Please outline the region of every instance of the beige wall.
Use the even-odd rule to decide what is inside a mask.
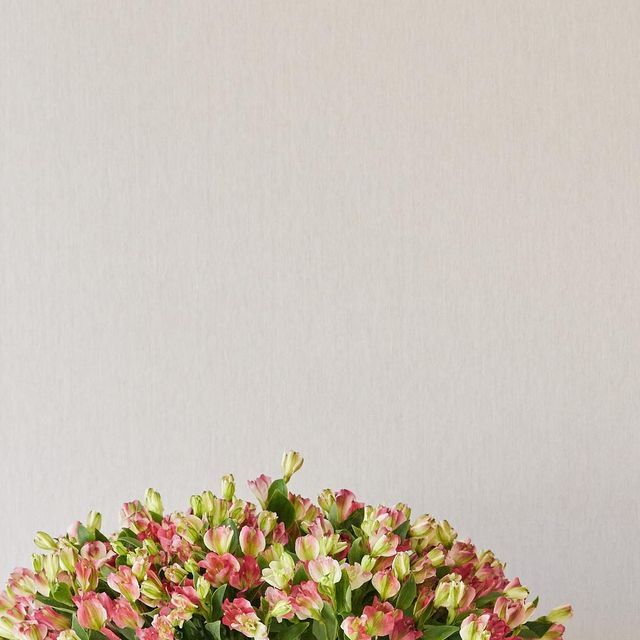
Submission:
[[[491,546],[549,607],[571,600],[578,610],[568,640],[630,640],[637,636],[640,561],[636,547],[639,527],[640,270],[640,2],[626,2],[113,2],[0,1],[0,430],[0,575],[28,560],[35,529],[58,531],[90,508],[101,508],[113,526],[119,504],[153,484],[173,508],[229,470],[242,479],[277,469],[281,450],[297,446],[308,458],[296,487],[313,494],[327,485],[352,487],[369,502],[403,500],[452,522],[481,546]]]

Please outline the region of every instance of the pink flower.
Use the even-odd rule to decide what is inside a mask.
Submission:
[[[102,541],[95,541],[84,544],[80,552],[80,555],[87,560],[91,561],[95,567],[99,569],[103,565],[108,563],[110,559],[114,557],[115,553],[107,548],[107,546]]]
[[[76,581],[78,583],[80,590],[86,592],[96,590],[98,583],[98,574],[93,562],[84,558],[80,558],[75,565]]]
[[[390,634],[394,627],[396,621],[402,618],[402,611],[394,609],[392,605],[387,602],[380,602],[376,596],[372,605],[364,607],[363,616],[366,622],[365,628],[368,635],[373,636],[386,636]]]
[[[159,635],[157,630],[153,627],[148,627],[146,628],[139,628],[136,630],[136,634],[139,640],[159,640]]]
[[[33,616],[38,623],[43,624],[50,630],[55,631],[61,631],[65,629],[69,629],[71,625],[67,617],[59,613],[49,606],[44,606],[34,612]]]
[[[383,600],[386,600],[396,595],[400,589],[400,582],[391,571],[387,569],[387,570],[378,572],[373,575],[372,584],[375,589]]]
[[[355,496],[350,490],[342,489],[335,493],[335,505],[336,505],[338,521],[343,522],[356,511],[364,506],[364,504],[356,501]]]
[[[534,608],[533,603],[525,605],[522,600],[510,600],[502,596],[496,600],[494,607],[494,613],[510,627],[515,628],[525,623],[533,612]]]
[[[248,556],[256,556],[263,552],[266,546],[266,542],[265,537],[261,530],[255,527],[243,526],[239,535],[239,542],[243,553]]]
[[[267,505],[268,491],[271,484],[271,478],[263,474],[253,481],[248,481],[248,486],[259,502],[263,509],[265,509]]]
[[[209,529],[205,534],[203,538],[205,545],[209,550],[219,554],[223,554],[229,551],[233,540],[234,533],[232,528],[226,525],[222,525],[213,529]]]
[[[235,598],[232,602],[226,599],[223,605],[223,616],[222,620],[223,624],[239,632],[248,637],[254,638],[258,640],[265,640],[268,638],[267,627],[261,622],[251,604],[245,598]]]
[[[296,554],[300,560],[305,561],[313,560],[317,558],[320,552],[320,547],[318,539],[312,535],[305,535],[297,538],[295,542],[295,548]]]
[[[46,626],[35,621],[28,620],[20,623],[16,627],[17,636],[21,640],[44,640],[48,633],[47,627]]]
[[[198,565],[205,569],[205,579],[216,587],[229,582],[232,576],[240,570],[240,564],[236,558],[228,552],[221,555],[214,553],[208,553],[203,561],[199,561]]]
[[[414,620],[404,615],[401,619],[395,622],[391,635],[391,640],[417,640],[423,636],[422,632],[416,630]]]
[[[113,608],[111,616],[114,623],[120,628],[130,628],[135,629],[142,626],[143,622],[139,613],[135,611],[128,601],[121,597],[113,603]]]
[[[231,574],[229,581],[233,587],[242,591],[258,586],[261,582],[261,570],[255,558],[251,556],[246,556],[242,559],[239,571]]]
[[[78,621],[82,627],[87,629],[98,630],[104,627],[110,615],[113,605],[109,597],[104,593],[89,592],[82,595],[73,597],[73,601],[78,608],[77,615]]]
[[[312,581],[305,581],[298,585],[294,585],[291,590],[290,601],[294,612],[301,621],[309,618],[320,619],[320,613],[324,604],[317,587],[316,583]]]
[[[345,618],[341,624],[342,629],[349,640],[371,640],[371,636],[366,631],[366,619],[362,616],[360,617],[350,616]]]
[[[110,573],[107,579],[108,585],[115,591],[119,593],[132,603],[140,597],[140,590],[138,582],[136,578],[133,574],[131,568],[125,565],[121,565],[116,572]]]
[[[265,596],[269,606],[269,614],[279,622],[283,619],[292,619],[294,616],[294,612],[289,597],[285,592],[270,586],[266,589]]]

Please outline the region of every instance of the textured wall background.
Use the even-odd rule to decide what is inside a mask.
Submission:
[[[640,298],[640,4],[636,2],[94,2],[0,1],[0,274],[1,576],[28,559],[35,530],[59,531],[90,508],[102,509],[113,526],[120,503],[155,485],[173,508],[229,470],[242,479],[277,471],[282,450],[296,446],[308,459],[295,488],[314,494],[328,484],[351,487],[370,502],[403,500],[452,522],[481,546],[491,546],[549,607],[571,600],[577,611],[567,639],[637,638],[640,557],[636,551],[639,526]]]

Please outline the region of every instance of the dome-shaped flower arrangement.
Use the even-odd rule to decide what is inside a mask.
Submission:
[[[121,510],[121,530],[108,537],[100,531],[101,515],[92,511],[85,524],[75,523],[58,539],[40,531],[34,542],[46,553],[33,555],[33,569],[17,569],[11,574],[5,591],[0,594],[0,637],[10,640],[239,640],[243,638],[286,640],[369,640],[377,636],[396,640],[489,640],[541,638],[548,640],[563,638],[562,622],[572,614],[569,605],[533,620],[537,599],[527,603],[528,591],[517,579],[506,579],[502,565],[490,551],[479,552],[469,541],[460,541],[449,523],[424,515],[412,519],[408,505],[364,506],[349,490],[323,490],[316,503],[290,492],[286,483],[302,465],[301,455],[289,451],[282,460],[283,479],[273,480],[264,475],[248,483],[261,507],[237,497],[233,476],[223,476],[220,498],[209,491],[191,497],[189,510],[165,515],[159,493],[148,489],[144,502],[127,502]]]

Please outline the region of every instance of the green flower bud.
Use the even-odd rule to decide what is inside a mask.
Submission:
[[[43,570],[44,560],[44,555],[42,554],[35,553],[31,555],[32,563],[34,572],[38,573]]]
[[[221,494],[223,499],[229,501],[233,501],[235,494],[235,483],[233,475],[227,474],[222,477],[221,482]]]
[[[91,530],[99,530],[102,524],[102,517],[100,513],[95,511],[90,511],[87,516],[87,528]]]
[[[56,540],[52,536],[47,533],[43,531],[38,531],[34,539],[34,542],[37,547],[44,550],[49,551],[55,551],[58,547]]]
[[[201,496],[197,495],[192,495],[190,499],[190,505],[194,516],[201,517],[205,513],[206,513],[203,509],[203,502]]]
[[[159,515],[163,515],[163,505],[160,493],[151,488],[148,488],[145,493],[145,504],[148,510],[152,513]]]
[[[293,451],[289,451],[284,454],[282,459],[281,466],[283,474],[283,478],[285,482],[288,482],[295,472],[299,470],[302,467],[304,460],[300,453]]]

